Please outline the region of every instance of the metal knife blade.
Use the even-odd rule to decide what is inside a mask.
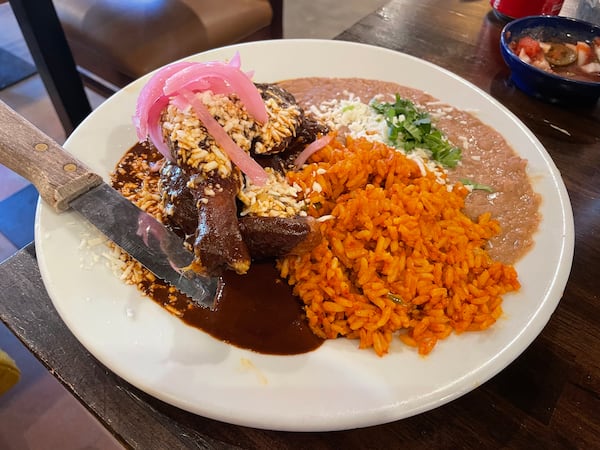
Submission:
[[[100,177],[71,155],[52,139],[0,100],[0,163],[32,182],[42,198],[59,212],[72,208],[77,211],[111,240],[158,277],[172,285],[202,306],[213,308],[221,287],[220,278],[203,276],[190,270],[184,271],[176,269],[186,267],[193,261],[194,255],[184,247],[183,240],[153,217],[140,209],[107,184]]]
[[[202,305],[213,309],[219,286],[219,278],[202,276],[192,271],[182,271],[174,269],[188,267],[194,261],[194,254],[186,249],[181,238],[151,216],[144,212],[105,183],[101,184],[71,201],[68,205],[81,214],[107,237],[157,276],[175,287]]]

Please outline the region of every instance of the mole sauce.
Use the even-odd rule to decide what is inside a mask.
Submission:
[[[187,324],[200,329],[218,339],[236,346],[261,353],[285,355],[305,353],[317,348],[324,342],[312,333],[307,324],[300,300],[293,295],[291,287],[280,277],[273,261],[259,263],[254,262],[246,275],[238,275],[230,271],[226,272],[222,277],[224,288],[214,311],[198,306],[187,297],[160,280],[142,282],[138,287],[153,300]],[[136,144],[122,157],[112,178],[112,184],[118,190],[126,183],[130,183],[140,179],[139,161],[142,159],[151,164],[162,158],[157,152],[141,144]],[[143,174],[144,178],[158,177],[158,172],[147,171]]]

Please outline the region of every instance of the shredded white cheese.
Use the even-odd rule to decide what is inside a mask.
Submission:
[[[348,99],[340,100],[336,99],[324,102],[318,106],[313,105],[310,111],[316,118],[322,121],[331,128],[336,129],[342,129],[346,130],[348,134],[355,138],[362,137],[372,141],[377,141],[387,143],[387,125],[384,118],[373,110],[369,105],[364,103],[357,97],[350,96]]]
[[[354,138],[364,138],[372,142],[381,142],[391,146],[388,136],[388,128],[385,118],[367,103],[362,102],[360,98],[348,92],[348,98],[340,100],[336,99],[324,102],[317,106],[312,104],[310,111],[316,118],[324,123],[330,128],[339,130]],[[446,170],[436,162],[430,159],[428,150],[417,148],[409,152],[397,149],[419,166],[421,172],[424,176],[427,170],[435,174],[438,181],[442,184],[446,184],[445,178]],[[443,116],[453,111],[452,107],[443,105],[432,116]]]

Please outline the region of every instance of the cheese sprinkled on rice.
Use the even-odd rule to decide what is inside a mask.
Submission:
[[[328,218],[319,222],[322,241],[309,252],[299,255],[289,255],[278,262],[280,272],[304,303],[309,326],[317,336],[328,339],[344,337],[358,340],[360,348],[372,348],[380,357],[388,352],[393,338],[398,332],[402,342],[417,348],[420,354],[429,354],[438,341],[454,333],[483,330],[493,325],[502,314],[502,295],[520,288],[514,267],[494,261],[485,250],[486,241],[500,232],[500,225],[487,213],[472,221],[463,211],[467,189],[459,184],[452,192],[439,185],[431,173],[422,176],[415,163],[381,143],[349,138],[344,146],[336,140],[315,154],[311,163],[298,172],[289,172],[288,177],[298,185],[311,186],[316,182],[323,188],[319,191],[312,189],[306,200],[309,215]],[[323,175],[317,175],[316,167],[326,170]]]

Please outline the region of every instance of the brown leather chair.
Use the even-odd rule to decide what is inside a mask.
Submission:
[[[175,60],[209,49],[244,41],[282,38],[282,0],[138,0],[134,1],[118,0],[52,0],[75,60],[86,81],[101,92],[109,83],[118,88],[159,67]]]

